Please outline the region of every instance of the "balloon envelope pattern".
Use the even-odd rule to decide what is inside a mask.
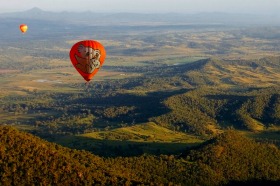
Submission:
[[[105,49],[102,44],[96,41],[92,40],[83,40],[85,41],[80,41],[74,44],[71,49],[70,52],[70,59],[74,67],[87,82],[91,80],[95,74],[99,71],[104,62],[106,57],[106,53]]]

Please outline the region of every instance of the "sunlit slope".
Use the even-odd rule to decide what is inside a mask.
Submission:
[[[118,140],[123,140],[149,142],[172,142],[176,143],[180,142],[185,143],[191,143],[202,142],[197,137],[180,132],[173,131],[169,129],[159,126],[152,122],[147,123],[135,125],[134,126],[126,127],[119,128],[106,131],[87,133],[80,136],[87,137],[97,139]]]
[[[240,134],[232,130],[229,130],[206,142],[200,147],[185,154],[187,158],[194,162],[198,161],[210,167],[215,175],[225,180],[231,180],[229,185],[275,185],[279,184],[280,177],[279,176],[280,162],[278,159],[280,155],[279,148],[273,144],[265,144],[259,143]]]
[[[242,183],[262,183],[266,185],[276,184],[280,179],[279,169],[280,165],[279,159],[280,155],[279,148],[272,144],[264,144],[258,143],[239,134],[233,131],[228,131],[206,142],[199,147],[182,151],[180,156],[169,155],[162,155],[158,156],[150,155],[146,155],[131,157],[103,158],[95,156],[85,151],[72,150],[42,140],[32,135],[18,131],[9,127],[0,127],[0,185],[6,186],[11,185],[89,185],[167,185],[171,183],[177,185],[222,185],[231,183],[240,185]]]
[[[177,154],[181,152],[188,147],[196,146],[197,145],[204,141],[204,140],[197,136],[192,135],[177,131],[171,130],[161,126],[157,125],[152,122],[147,123],[143,123],[131,126],[123,127],[112,129],[107,128],[105,130],[88,133],[72,136],[67,136],[58,138],[55,142],[68,147],[77,149],[86,150],[98,155],[107,157],[128,156],[138,156],[144,154],[153,154],[157,155],[164,154]]]
[[[197,69],[191,71],[187,71],[185,74],[188,79],[190,84],[196,85],[200,85],[207,84],[205,85],[226,86],[232,86],[255,87],[267,87],[271,86],[280,85],[280,58],[265,58],[257,60],[250,60],[246,61],[242,60],[235,60],[231,61],[218,59],[209,59],[204,65]]]
[[[89,153],[68,149],[52,143],[50,143],[32,135],[13,129],[14,128],[0,126],[0,185],[52,185],[61,184],[72,185],[70,184],[81,185],[92,183],[96,183],[107,182],[105,177],[103,168],[101,168],[103,163],[102,159]],[[91,171],[95,170],[94,173]]]

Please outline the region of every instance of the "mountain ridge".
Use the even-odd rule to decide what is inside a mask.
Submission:
[[[264,58],[256,60],[225,60],[212,58],[198,61],[193,63],[160,68],[153,70],[154,79],[150,78],[143,80],[141,84],[133,89],[138,90],[155,91],[156,87],[160,91],[174,89],[186,89],[181,93],[164,98],[162,103],[168,111],[159,116],[149,118],[149,120],[166,127],[171,127],[180,128],[180,131],[186,131],[198,134],[215,134],[223,127],[232,125],[238,129],[245,129],[251,131],[262,131],[270,127],[271,124],[279,126],[279,107],[280,105],[279,96],[280,74],[279,57],[273,58]],[[161,78],[157,77],[163,74]]]
[[[260,15],[244,14],[240,14],[217,12],[210,12],[192,14],[184,13],[139,13],[119,12],[107,13],[88,11],[79,12],[62,11],[58,12],[46,11],[36,7],[30,9],[25,11],[17,12],[1,13],[0,17],[7,18],[17,18],[45,20],[51,20],[73,22],[85,22],[88,24],[98,24],[102,25],[111,24],[121,24],[125,25],[130,24],[137,24],[134,22],[138,21],[137,25],[142,25],[154,23],[163,24],[183,24],[188,24],[192,25],[199,24],[219,24],[223,25],[238,24],[244,25],[265,24],[280,24],[279,19],[271,19],[271,16]]]

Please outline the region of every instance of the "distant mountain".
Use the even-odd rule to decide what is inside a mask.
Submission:
[[[36,7],[29,10],[21,12],[6,13],[0,14],[0,18],[9,18],[18,19],[35,20],[39,20],[50,21],[59,22],[63,21],[67,23],[77,23],[75,22],[83,23],[87,23],[88,20],[92,24],[94,24],[94,21],[90,21],[91,20],[87,18],[98,17],[100,17],[105,14],[100,13],[86,12],[74,13],[76,12],[56,12],[44,11]]]
[[[188,14],[170,13],[160,14],[152,13],[148,14],[142,13],[100,13],[88,11],[84,12],[55,12],[45,11],[35,7],[29,10],[21,12],[5,13],[0,14],[0,18],[9,18],[30,19],[43,20],[64,21],[70,23],[80,23],[88,25],[149,25],[153,24],[162,25],[173,25],[188,24],[195,25],[199,24],[222,25],[254,25],[258,24],[267,25],[275,24],[279,25],[280,21],[278,17],[272,16],[257,15],[243,14],[233,14],[217,12],[211,13]]]
[[[126,158],[120,157],[107,159],[96,156],[85,151],[80,151],[62,147],[58,145],[44,141],[38,138],[24,132],[20,132],[12,128],[0,126],[0,185],[98,185],[170,185],[171,183],[177,185],[221,185],[235,183],[261,183],[270,185],[275,184],[280,180],[280,160],[280,151],[275,145],[269,144],[261,144],[240,135],[233,131],[229,131],[207,142],[200,147],[183,152],[181,156],[167,155],[156,156],[148,155]]]

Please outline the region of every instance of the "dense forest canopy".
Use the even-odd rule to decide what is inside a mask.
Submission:
[[[276,184],[280,178],[279,169],[280,164],[279,160],[280,156],[280,152],[277,146],[270,144],[262,144],[243,136],[232,130],[230,130],[204,143],[195,149],[187,149],[181,152],[181,155],[174,156],[160,155],[161,156],[145,155],[134,157],[102,158],[85,151],[80,151],[67,148],[48,142],[29,134],[22,132],[10,127],[4,127],[0,126],[0,181],[1,185],[16,185],[20,184],[53,185],[59,184],[82,185],[100,184],[101,185],[119,185],[164,184],[175,185],[179,184],[184,185],[217,185],[238,183],[241,184],[248,180],[250,183]]]

